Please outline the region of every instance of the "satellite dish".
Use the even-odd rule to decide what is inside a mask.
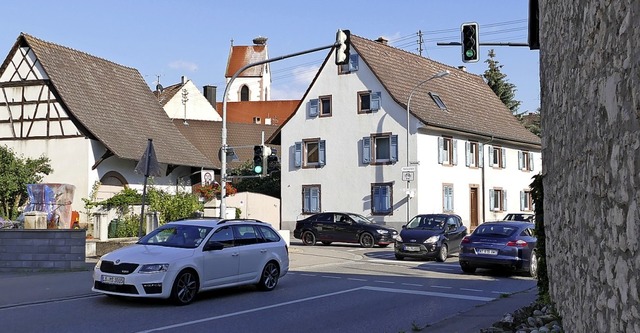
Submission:
[[[156,90],[160,92],[164,91],[163,90],[163,86],[162,85],[158,83],[156,86]]]

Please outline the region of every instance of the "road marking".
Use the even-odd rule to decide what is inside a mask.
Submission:
[[[347,278],[347,280],[356,281],[360,281],[364,282],[368,281],[366,279],[356,278]]]
[[[462,288],[458,288],[461,290],[466,291],[479,292],[483,292],[483,290],[474,289]]]
[[[373,282],[379,283],[394,284],[396,283],[392,281],[390,281],[374,280]]]
[[[402,285],[410,286],[414,286],[421,287],[424,285],[420,284],[406,283],[402,283]]]
[[[430,286],[434,288],[448,289],[452,289],[452,287],[446,286],[432,285],[434,286]]]
[[[361,287],[355,288],[305,298],[301,299],[284,302],[231,313],[184,322],[177,324],[153,328],[148,330],[140,331],[137,333],[145,333],[164,330],[168,330],[225,318],[227,318],[275,308],[314,300],[329,297],[335,296],[361,290],[377,291],[424,296],[429,296],[467,300],[480,301],[488,302],[493,300],[496,298],[472,296],[456,294],[410,290],[369,286],[365,286]]]
[[[303,276],[316,276],[316,274],[301,273],[300,275]]]
[[[325,275],[321,276],[321,277],[326,278],[337,279],[341,279],[341,277],[335,276],[323,276]]]

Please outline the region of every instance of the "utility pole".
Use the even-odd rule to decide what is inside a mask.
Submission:
[[[418,52],[420,56],[422,56],[423,46],[424,41],[423,40],[423,34],[421,30],[419,30],[417,34],[418,36],[418,42],[417,40],[418,46]]]

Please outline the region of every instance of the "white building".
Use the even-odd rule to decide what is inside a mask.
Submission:
[[[533,176],[541,170],[541,140],[522,126],[488,86],[481,77],[386,45],[384,40],[373,41],[352,35],[350,65],[334,65],[334,53],[328,55],[297,109],[270,139],[270,143],[280,144],[282,149],[282,229],[294,229],[295,221],[309,214],[324,211],[349,211],[372,217],[378,223],[399,227],[415,214],[448,212],[460,215],[467,226],[472,229],[480,223],[501,218],[508,212],[532,211],[529,187]],[[433,77],[443,71],[450,71],[448,75],[438,78]],[[411,108],[408,116],[407,103]]]

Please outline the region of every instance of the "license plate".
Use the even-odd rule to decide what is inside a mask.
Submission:
[[[410,252],[418,252],[420,251],[420,247],[418,246],[404,246],[404,250]]]
[[[479,254],[493,255],[497,255],[498,251],[493,249],[476,249],[476,253]]]
[[[124,283],[124,277],[114,276],[110,276],[102,275],[101,278],[101,282],[106,284],[123,285]]]

